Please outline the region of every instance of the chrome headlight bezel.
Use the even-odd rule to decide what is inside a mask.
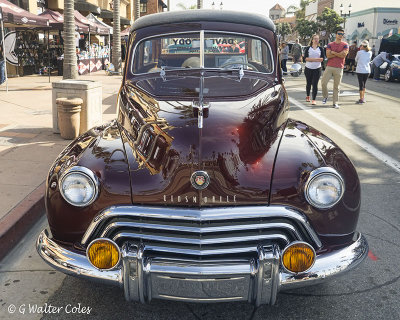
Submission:
[[[62,175],[59,181],[59,189],[62,196],[65,201],[70,204],[77,207],[84,207],[88,206],[94,202],[97,199],[99,191],[99,180],[91,170],[85,167],[78,166],[74,166],[69,169],[64,173]],[[83,176],[87,179],[88,179],[92,182],[94,190],[93,194],[89,200],[83,203],[76,203],[72,201],[65,195],[63,185],[66,178],[72,174],[78,174]]]
[[[329,209],[335,206],[342,198],[344,194],[345,190],[345,186],[344,181],[340,174],[334,169],[330,167],[322,167],[316,169],[311,172],[305,184],[304,190],[304,194],[306,199],[309,204],[316,208],[321,209]],[[328,205],[321,205],[313,200],[310,196],[309,192],[310,186],[316,178],[320,177],[323,175],[330,176],[336,178],[340,185],[341,189],[341,193],[339,197],[333,202]]]

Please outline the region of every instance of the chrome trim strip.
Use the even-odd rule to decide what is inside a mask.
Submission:
[[[283,235],[276,234],[268,235],[261,235],[237,237],[224,237],[207,239],[203,239],[183,238],[162,236],[150,235],[143,234],[137,233],[126,232],[122,232],[115,235],[112,240],[117,241],[121,238],[128,238],[127,242],[128,241],[133,238],[138,239],[157,241],[163,242],[178,243],[183,244],[204,245],[226,243],[233,243],[246,241],[265,240],[269,240],[280,239],[286,242],[286,244],[289,244],[289,239]]]
[[[205,42],[204,34],[204,30],[200,30],[200,68],[204,68],[204,57],[205,51],[204,40]]]
[[[315,232],[306,218],[303,214],[288,207],[278,206],[252,206],[215,208],[193,209],[170,207],[154,207],[132,206],[112,206],[102,211],[99,215],[95,217],[85,233],[81,241],[82,245],[87,245],[92,234],[96,231],[97,227],[107,219],[115,217],[144,217],[162,219],[175,219],[189,221],[202,221],[213,220],[217,221],[224,220],[262,218],[288,218],[293,220],[302,225],[316,246],[320,248],[322,244],[318,236]]]
[[[218,232],[229,232],[249,230],[262,229],[286,229],[294,235],[297,240],[302,240],[301,236],[295,228],[291,224],[285,223],[269,223],[249,224],[225,226],[213,227],[206,227],[202,228],[196,227],[190,227],[175,225],[167,225],[146,223],[132,222],[114,222],[106,226],[100,237],[105,237],[113,230],[121,227],[138,228],[158,230],[183,232],[201,234],[211,233]]]
[[[182,254],[196,256],[220,255],[227,254],[243,253],[256,252],[258,247],[256,245],[247,247],[240,247],[221,249],[203,249],[199,250],[189,249],[185,249],[173,247],[166,247],[150,245],[146,245],[146,249],[150,251],[154,251],[168,253]]]

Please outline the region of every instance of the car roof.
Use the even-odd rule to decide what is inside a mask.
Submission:
[[[135,30],[147,27],[159,25],[179,23],[204,21],[213,22],[223,22],[243,24],[261,27],[268,29],[274,32],[275,31],[275,27],[272,21],[266,16],[259,14],[225,10],[209,10],[202,9],[198,10],[192,10],[172,11],[148,15],[140,18],[134,22],[131,28],[131,32]]]

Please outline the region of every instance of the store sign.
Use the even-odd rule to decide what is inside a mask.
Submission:
[[[398,24],[398,20],[396,19],[391,20],[389,19],[383,19],[383,24],[388,25],[396,25]]]
[[[360,23],[358,23],[358,28],[360,28],[364,27],[364,22]]]

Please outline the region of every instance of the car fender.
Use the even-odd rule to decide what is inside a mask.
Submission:
[[[289,120],[284,132],[282,138],[276,158],[271,186],[270,205],[287,205],[304,212],[311,224],[323,241],[332,243],[343,242],[339,238],[347,237],[351,241],[356,228],[360,207],[360,183],[354,166],[345,154],[334,142],[317,130],[301,122]],[[319,167],[330,167],[336,170],[344,180],[345,190],[343,197],[336,205],[329,209],[319,209],[314,207],[307,202],[304,192],[304,186],[311,172]]]
[[[92,220],[101,210],[110,206],[117,202],[121,204],[131,204],[131,195],[128,165],[120,136],[120,131],[115,121],[109,124],[93,128],[79,137],[66,147],[53,164],[49,172],[46,185],[45,203],[50,229],[54,238],[59,241],[68,242],[75,242],[80,240]],[[77,207],[70,204],[64,199],[60,192],[60,180],[63,174],[75,166],[79,166],[87,168],[93,172],[99,183],[99,191],[96,200],[86,207]]]

